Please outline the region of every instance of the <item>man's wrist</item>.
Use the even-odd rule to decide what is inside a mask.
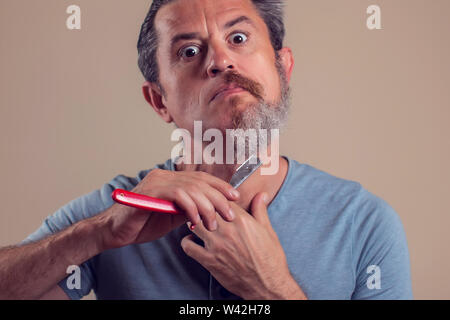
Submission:
[[[254,291],[250,294],[243,298],[246,300],[307,300],[306,296],[298,284],[289,272],[289,275],[278,281],[277,285],[259,294]]]
[[[279,294],[279,298],[275,298],[273,299],[288,300],[307,300],[306,296],[298,284],[292,276],[290,276],[287,280],[285,285],[282,288],[282,289]]]
[[[100,214],[92,218],[92,221],[87,221],[90,225],[91,231],[94,232],[93,238],[96,245],[97,254],[107,250],[115,248],[112,244],[111,237],[112,237],[111,230],[112,221],[110,215],[104,214]]]

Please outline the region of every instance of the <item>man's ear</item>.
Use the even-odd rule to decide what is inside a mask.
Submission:
[[[278,51],[281,60],[280,60],[282,65],[285,72],[287,81],[290,82],[291,77],[294,65],[294,59],[293,54],[291,48],[285,47],[284,47]]]
[[[165,122],[169,123],[173,122],[173,119],[163,102],[163,98],[162,94],[161,89],[156,83],[145,81],[142,87],[143,94],[146,100],[152,107],[156,112]]]

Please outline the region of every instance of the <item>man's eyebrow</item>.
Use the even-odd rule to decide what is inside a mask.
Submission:
[[[173,37],[170,42],[172,48],[178,41],[185,40],[190,40],[197,39],[201,38],[200,33],[194,32],[190,33],[184,33],[178,34]],[[244,22],[254,26],[254,24],[252,20],[246,16],[241,16],[228,22],[224,25],[224,29],[226,29],[230,28],[239,23]]]
[[[241,16],[228,22],[224,25],[225,30],[226,29],[230,28],[239,23],[244,22],[254,26],[254,24],[252,20],[246,16]]]
[[[171,46],[174,46],[178,41],[185,40],[191,40],[200,38],[200,34],[195,32],[191,33],[184,33],[175,35],[171,40]]]

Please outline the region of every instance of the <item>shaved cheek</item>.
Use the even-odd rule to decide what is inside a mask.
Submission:
[[[195,78],[196,74],[188,77],[184,76],[177,80],[175,89],[173,92],[174,96],[175,107],[180,110],[180,112],[184,118],[191,118],[199,114],[202,114],[202,109],[206,108],[201,100],[201,96],[200,91],[201,86],[206,84],[198,83]]]
[[[198,95],[192,94],[192,89],[189,93],[189,90],[182,90],[173,92],[173,98],[171,99],[172,111],[174,115],[175,122],[182,128],[192,128],[194,120],[201,120],[201,104],[200,106]]]

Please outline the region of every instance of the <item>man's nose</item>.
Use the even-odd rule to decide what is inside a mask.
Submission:
[[[208,76],[212,78],[217,76],[224,72],[229,71],[235,69],[235,65],[227,50],[227,49],[224,45],[210,45],[209,54],[209,58],[207,68],[207,72]]]

